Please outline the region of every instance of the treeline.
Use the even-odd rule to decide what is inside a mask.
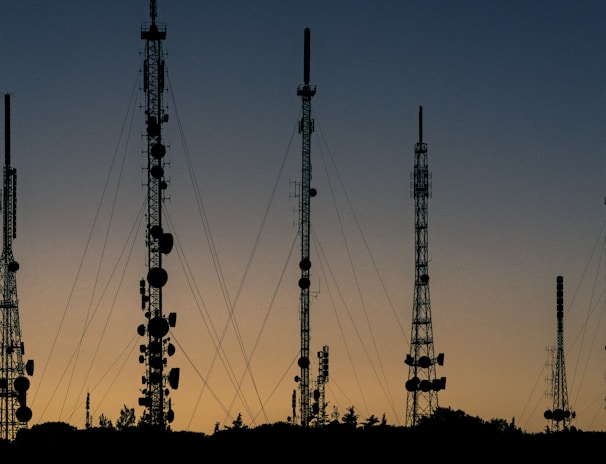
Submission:
[[[362,462],[366,460],[416,460],[431,461],[456,458],[474,462],[524,462],[528,459],[553,459],[557,462],[565,456],[592,459],[603,454],[606,441],[606,432],[585,432],[574,429],[563,431],[532,434],[524,432],[512,422],[496,419],[488,421],[446,408],[439,408],[432,417],[425,418],[415,427],[391,426],[383,422],[359,425],[350,423],[334,422],[318,427],[302,427],[286,423],[278,423],[249,427],[235,421],[234,425],[207,435],[203,433],[153,430],[140,425],[123,429],[96,427],[80,430],[66,423],[45,423],[20,431],[13,442],[1,442],[0,452],[4,458],[59,460],[63,462],[89,461],[124,462],[131,459],[156,459],[199,461],[220,459],[229,462],[252,459],[267,462],[305,462],[316,460],[336,462]]]

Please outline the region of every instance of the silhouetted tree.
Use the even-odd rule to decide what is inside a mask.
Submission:
[[[369,428],[379,423],[379,419],[373,414],[368,418],[366,420],[363,424],[364,428]]]
[[[337,424],[339,421],[339,410],[337,406],[335,404],[332,409],[330,423],[333,424]]]
[[[113,425],[112,421],[103,414],[102,413],[99,417],[99,427],[107,429],[114,429],[114,425]]]
[[[117,461],[130,462],[169,460],[173,462],[186,462],[202,450],[208,456],[229,454],[229,462],[250,461],[256,457],[267,463],[285,462],[284,453],[274,447],[277,442],[286,449],[298,449],[302,443],[326,443],[339,450],[337,462],[390,462],[395,454],[402,451],[402,444],[415,444],[406,448],[406,462],[425,462],[429,452],[434,462],[450,462],[453,456],[464,456],[467,462],[486,462],[486,448],[497,452],[501,462],[520,462],[520,456],[541,456],[541,462],[560,462],[565,450],[574,450],[576,461],[592,461],[603,452],[606,432],[565,431],[554,433],[525,433],[515,426],[515,421],[508,422],[498,419],[486,421],[457,410],[441,409],[414,427],[389,426],[351,427],[357,416],[352,405],[344,417],[346,425],[339,423],[322,428],[296,427],[286,422],[256,426],[244,426],[241,414],[224,430],[211,436],[190,432],[172,432],[168,434],[157,430],[136,428],[120,432],[114,429],[95,427],[81,431],[66,423],[47,423],[20,430],[14,443],[0,442],[3,462],[60,462],[65,463],[80,462],[93,451],[97,460],[105,462]],[[372,415],[365,423],[374,422]],[[110,422],[103,415],[105,426]]]
[[[480,418],[467,415],[463,410],[454,410],[450,408],[438,407],[432,415],[421,417],[419,421],[419,426],[428,427],[447,426],[459,430],[473,428],[484,425],[484,421]]]
[[[73,432],[77,430],[77,428],[65,422],[48,422],[32,426],[30,430],[41,434],[54,435],[52,434]]]
[[[486,423],[486,427],[491,431],[503,434],[517,434],[521,433],[521,429],[518,428],[515,424],[515,418],[509,423],[503,419],[492,419]]]
[[[387,414],[383,413],[380,426],[386,426],[387,424],[386,415]]]
[[[116,430],[123,430],[135,426],[136,421],[134,408],[128,408],[125,404],[120,412],[120,415],[116,423]]]
[[[70,438],[77,429],[76,427],[64,422],[45,422],[47,423],[37,424],[28,429],[22,429],[17,432],[16,443],[22,445],[28,452],[25,460],[30,460],[31,453],[38,452],[44,453],[49,449],[51,444],[54,446],[58,443],[63,443]],[[7,459],[8,455],[3,455],[3,461],[10,462],[12,459]],[[18,456],[22,460],[23,456]]]
[[[357,421],[359,416],[355,414],[355,409],[353,405],[347,408],[347,412],[342,418],[343,425],[344,424],[355,428],[357,425]]]
[[[225,428],[232,429],[245,429],[248,427],[244,425],[242,418],[242,414],[240,412],[237,417],[237,418],[232,421],[232,425],[231,427],[227,427]]]
[[[512,436],[518,435],[522,433],[521,429],[517,428],[513,419],[510,423],[503,419],[493,419],[486,421],[481,418],[468,415],[461,410],[455,410],[448,408],[438,407],[432,415],[421,418],[419,422],[419,427],[432,429],[435,432],[446,431],[453,434],[468,435],[499,436],[505,435]]]

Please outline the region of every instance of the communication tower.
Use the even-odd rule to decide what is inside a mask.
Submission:
[[[327,407],[326,398],[326,385],[329,380],[329,348],[326,344],[322,350],[318,352],[318,376],[316,382],[316,388],[313,393],[314,401],[312,405],[312,413],[317,416],[318,424],[323,425],[327,422],[326,405]]]
[[[163,314],[163,289],[168,279],[168,274],[162,266],[162,256],[171,252],[173,245],[173,235],[165,232],[162,223],[162,207],[167,186],[164,174],[166,149],[162,137],[162,127],[169,119],[164,107],[163,94],[164,90],[165,66],[161,42],[166,38],[166,24],[156,22],[157,12],[155,0],[150,0],[150,22],[142,24],[141,37],[145,42],[145,55],[143,67],[143,89],[146,98],[145,107],[147,152],[147,218],[146,237],[147,259],[147,278],[140,281],[141,307],[147,322],[137,327],[138,334],[146,338],[146,344],[140,345],[139,362],[145,365],[146,371],[141,381],[144,386],[140,392],[144,395],[139,398],[139,405],[144,407],[143,421],[146,425],[165,430],[174,418],[171,401],[166,398],[170,392],[169,387],[177,390],[179,381],[179,368],[167,369],[167,357],[174,354],[175,348],[167,336],[171,327],[175,327],[177,313]]]
[[[92,424],[92,419],[90,413],[90,394],[91,393],[87,392],[86,403],[86,411],[85,424],[85,428],[87,429],[91,428]]]
[[[556,361],[553,367],[553,372],[551,385],[552,407],[544,412],[544,418],[548,420],[550,424],[550,430],[555,431],[568,430],[571,424],[572,419],[576,418],[576,413],[571,410],[568,400],[567,384],[566,379],[564,352],[563,321],[563,276],[557,276],[556,281],[556,300],[557,322],[557,340]]]
[[[310,397],[310,325],[309,318],[310,272],[311,265],[310,256],[310,198],[315,196],[317,192],[311,185],[310,139],[315,126],[311,114],[311,100],[316,92],[316,86],[309,83],[310,77],[310,28],[305,28],[304,33],[304,83],[298,86],[296,94],[302,98],[302,117],[299,123],[299,132],[302,136],[302,177],[300,193],[300,223],[301,245],[301,259],[299,264],[301,275],[298,283],[301,291],[300,296],[300,323],[301,341],[300,356],[298,362],[300,369],[300,376],[295,376],[295,381],[299,383],[300,399],[300,415],[299,419],[302,426],[307,426],[312,416]]]
[[[32,359],[24,363],[23,358],[25,352],[22,340],[19,318],[16,276],[19,266],[18,262],[13,259],[12,243],[16,236],[16,169],[10,166],[10,95],[5,93],[5,164],[3,174],[3,185],[1,206],[3,215],[3,246],[0,261],[0,284],[2,288],[0,305],[1,313],[1,338],[0,355],[1,361],[0,384],[0,438],[11,441],[15,439],[18,430],[27,428],[27,423],[32,417],[32,411],[27,405],[26,397],[30,382],[27,376],[33,375],[34,365]]]
[[[414,198],[415,206],[415,277],[411,337],[411,353],[406,356],[405,362],[409,367],[408,379],[406,383],[407,395],[406,418],[406,425],[411,426],[417,425],[422,417],[431,415],[438,406],[438,391],[445,389],[446,377],[437,378],[436,371],[436,364],[443,365],[444,357],[443,352],[434,358],[434,348],[430,299],[428,264],[428,199],[431,193],[431,178],[428,166],[428,155],[427,144],[423,142],[422,117],[422,107],[419,107],[419,140],[415,147],[415,161],[414,172],[412,176],[411,194]]]

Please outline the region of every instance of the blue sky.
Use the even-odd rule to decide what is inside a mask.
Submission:
[[[606,118],[606,59],[603,53],[605,3],[596,1],[481,2],[477,1],[175,2],[158,1],[158,20],[167,23],[168,126],[170,198],[166,206],[179,245],[165,263],[169,276],[164,305],[179,316],[173,335],[179,349],[169,363],[182,369],[180,388],[172,393],[176,429],[211,432],[216,422],[229,424],[241,411],[246,424],[283,420],[288,416],[299,340],[297,247],[288,255],[296,236],[297,206],[293,184],[300,179],[301,141],[296,129],[301,103],[295,92],[303,77],[303,29],[311,29],[311,83],[318,86],[312,104],[317,129],[312,138],[313,183],[319,193],[311,205],[317,267],[311,316],[311,352],[330,346],[332,373],[326,399],[342,413],[353,404],[362,418],[385,413],[389,424],[404,423],[406,366],[414,279],[414,207],[409,188],[421,105],[433,187],[428,209],[432,314],[436,352],[445,352],[445,364],[438,373],[448,379],[439,403],[485,419],[504,418],[534,432],[545,429],[548,347],[556,344],[555,279],[564,275],[566,368],[570,401],[577,412],[576,426],[589,430],[606,430],[604,291],[604,122]],[[92,414],[117,417],[122,406],[136,407],[143,368],[138,362],[136,327],[144,321],[139,309],[138,281],[145,272],[145,242],[136,216],[144,200],[142,95],[137,86],[144,43],[139,37],[140,24],[149,19],[148,2],[54,3],[27,0],[6,5],[0,20],[1,91],[12,94],[12,163],[18,173],[18,219],[13,251],[21,266],[18,276],[22,336],[36,369],[30,396],[34,423],[61,420],[83,427],[85,393],[90,390]],[[234,306],[242,346],[228,324],[228,300]],[[251,369],[236,395],[233,379],[244,375],[243,356],[252,357]],[[213,330],[227,330],[221,350],[213,342]]]

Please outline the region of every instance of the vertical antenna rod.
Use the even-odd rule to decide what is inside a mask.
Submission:
[[[10,156],[11,143],[10,124],[10,95],[5,93],[5,166],[10,166]]]
[[[301,97],[302,103],[302,117],[299,123],[299,131],[302,135],[302,177],[300,201],[301,260],[299,264],[301,275],[299,280],[301,308],[300,312],[301,334],[301,348],[298,363],[300,370],[300,377],[295,377],[295,381],[299,382],[300,396],[300,422],[301,426],[307,426],[311,418],[310,399],[310,348],[309,301],[310,271],[311,265],[309,248],[310,230],[310,197],[316,196],[316,190],[310,187],[311,181],[310,145],[311,134],[314,129],[314,122],[311,116],[311,100],[316,92],[316,87],[309,84],[310,64],[310,31],[308,27],[304,31],[304,84],[298,86],[297,95]]]
[[[422,105],[419,109],[419,144],[422,144],[423,140],[423,130],[422,111]]]
[[[304,85],[309,85],[310,79],[310,29],[306,28],[304,31]]]
[[[16,238],[16,170],[10,166],[10,95],[5,93],[5,164],[3,174],[2,209],[3,215],[3,243],[2,254],[0,258],[0,271],[1,299],[0,303],[1,317],[1,337],[0,356],[1,360],[0,383],[0,438],[6,440],[13,441],[17,434],[18,430],[27,428],[27,423],[32,417],[32,411],[27,405],[26,393],[30,385],[30,381],[25,375],[33,376],[34,364],[32,360],[28,360],[25,365],[23,361],[24,347],[21,337],[16,280],[16,274],[20,265],[14,260],[12,248],[13,239]]]
[[[556,360],[553,373],[551,391],[552,395],[552,409],[544,411],[544,417],[550,422],[552,431],[557,431],[568,430],[572,420],[576,417],[576,413],[570,410],[568,399],[564,354],[563,323],[563,276],[557,276],[556,281],[556,301],[557,323],[557,349]]]
[[[406,425],[411,426],[417,425],[421,417],[431,415],[438,406],[438,398],[437,391],[445,389],[446,377],[436,378],[436,364],[443,365],[444,357],[443,352],[434,358],[434,350],[430,301],[428,265],[428,199],[430,195],[430,176],[428,167],[427,144],[422,141],[422,107],[419,107],[419,141],[415,146],[415,162],[412,187],[415,204],[415,274],[414,295],[411,334],[411,354],[407,354],[405,362],[409,367],[408,379],[406,383],[407,394]]]
[[[167,356],[173,356],[175,348],[167,335],[176,322],[176,313],[170,313],[167,317],[163,313],[163,295],[162,290],[168,279],[168,274],[162,266],[162,256],[172,251],[173,241],[172,234],[165,232],[162,225],[162,207],[164,200],[164,190],[168,187],[164,174],[166,148],[162,140],[162,127],[169,119],[164,107],[163,99],[165,67],[162,49],[162,41],[167,37],[165,24],[156,22],[156,0],[150,0],[150,11],[151,23],[142,24],[141,37],[145,42],[145,56],[143,72],[143,88],[146,98],[145,108],[147,148],[147,217],[146,239],[147,255],[147,286],[145,280],[140,279],[139,288],[146,324],[141,324],[137,330],[139,335],[147,337],[147,343],[140,346],[139,362],[146,365],[146,373],[142,380],[144,387],[141,391],[144,396],[139,398],[139,405],[144,407],[143,421],[146,425],[162,430],[167,428],[174,418],[171,401],[165,401],[170,392],[168,388],[177,389],[179,380],[179,368],[172,368],[168,373],[164,370],[167,363]]]

